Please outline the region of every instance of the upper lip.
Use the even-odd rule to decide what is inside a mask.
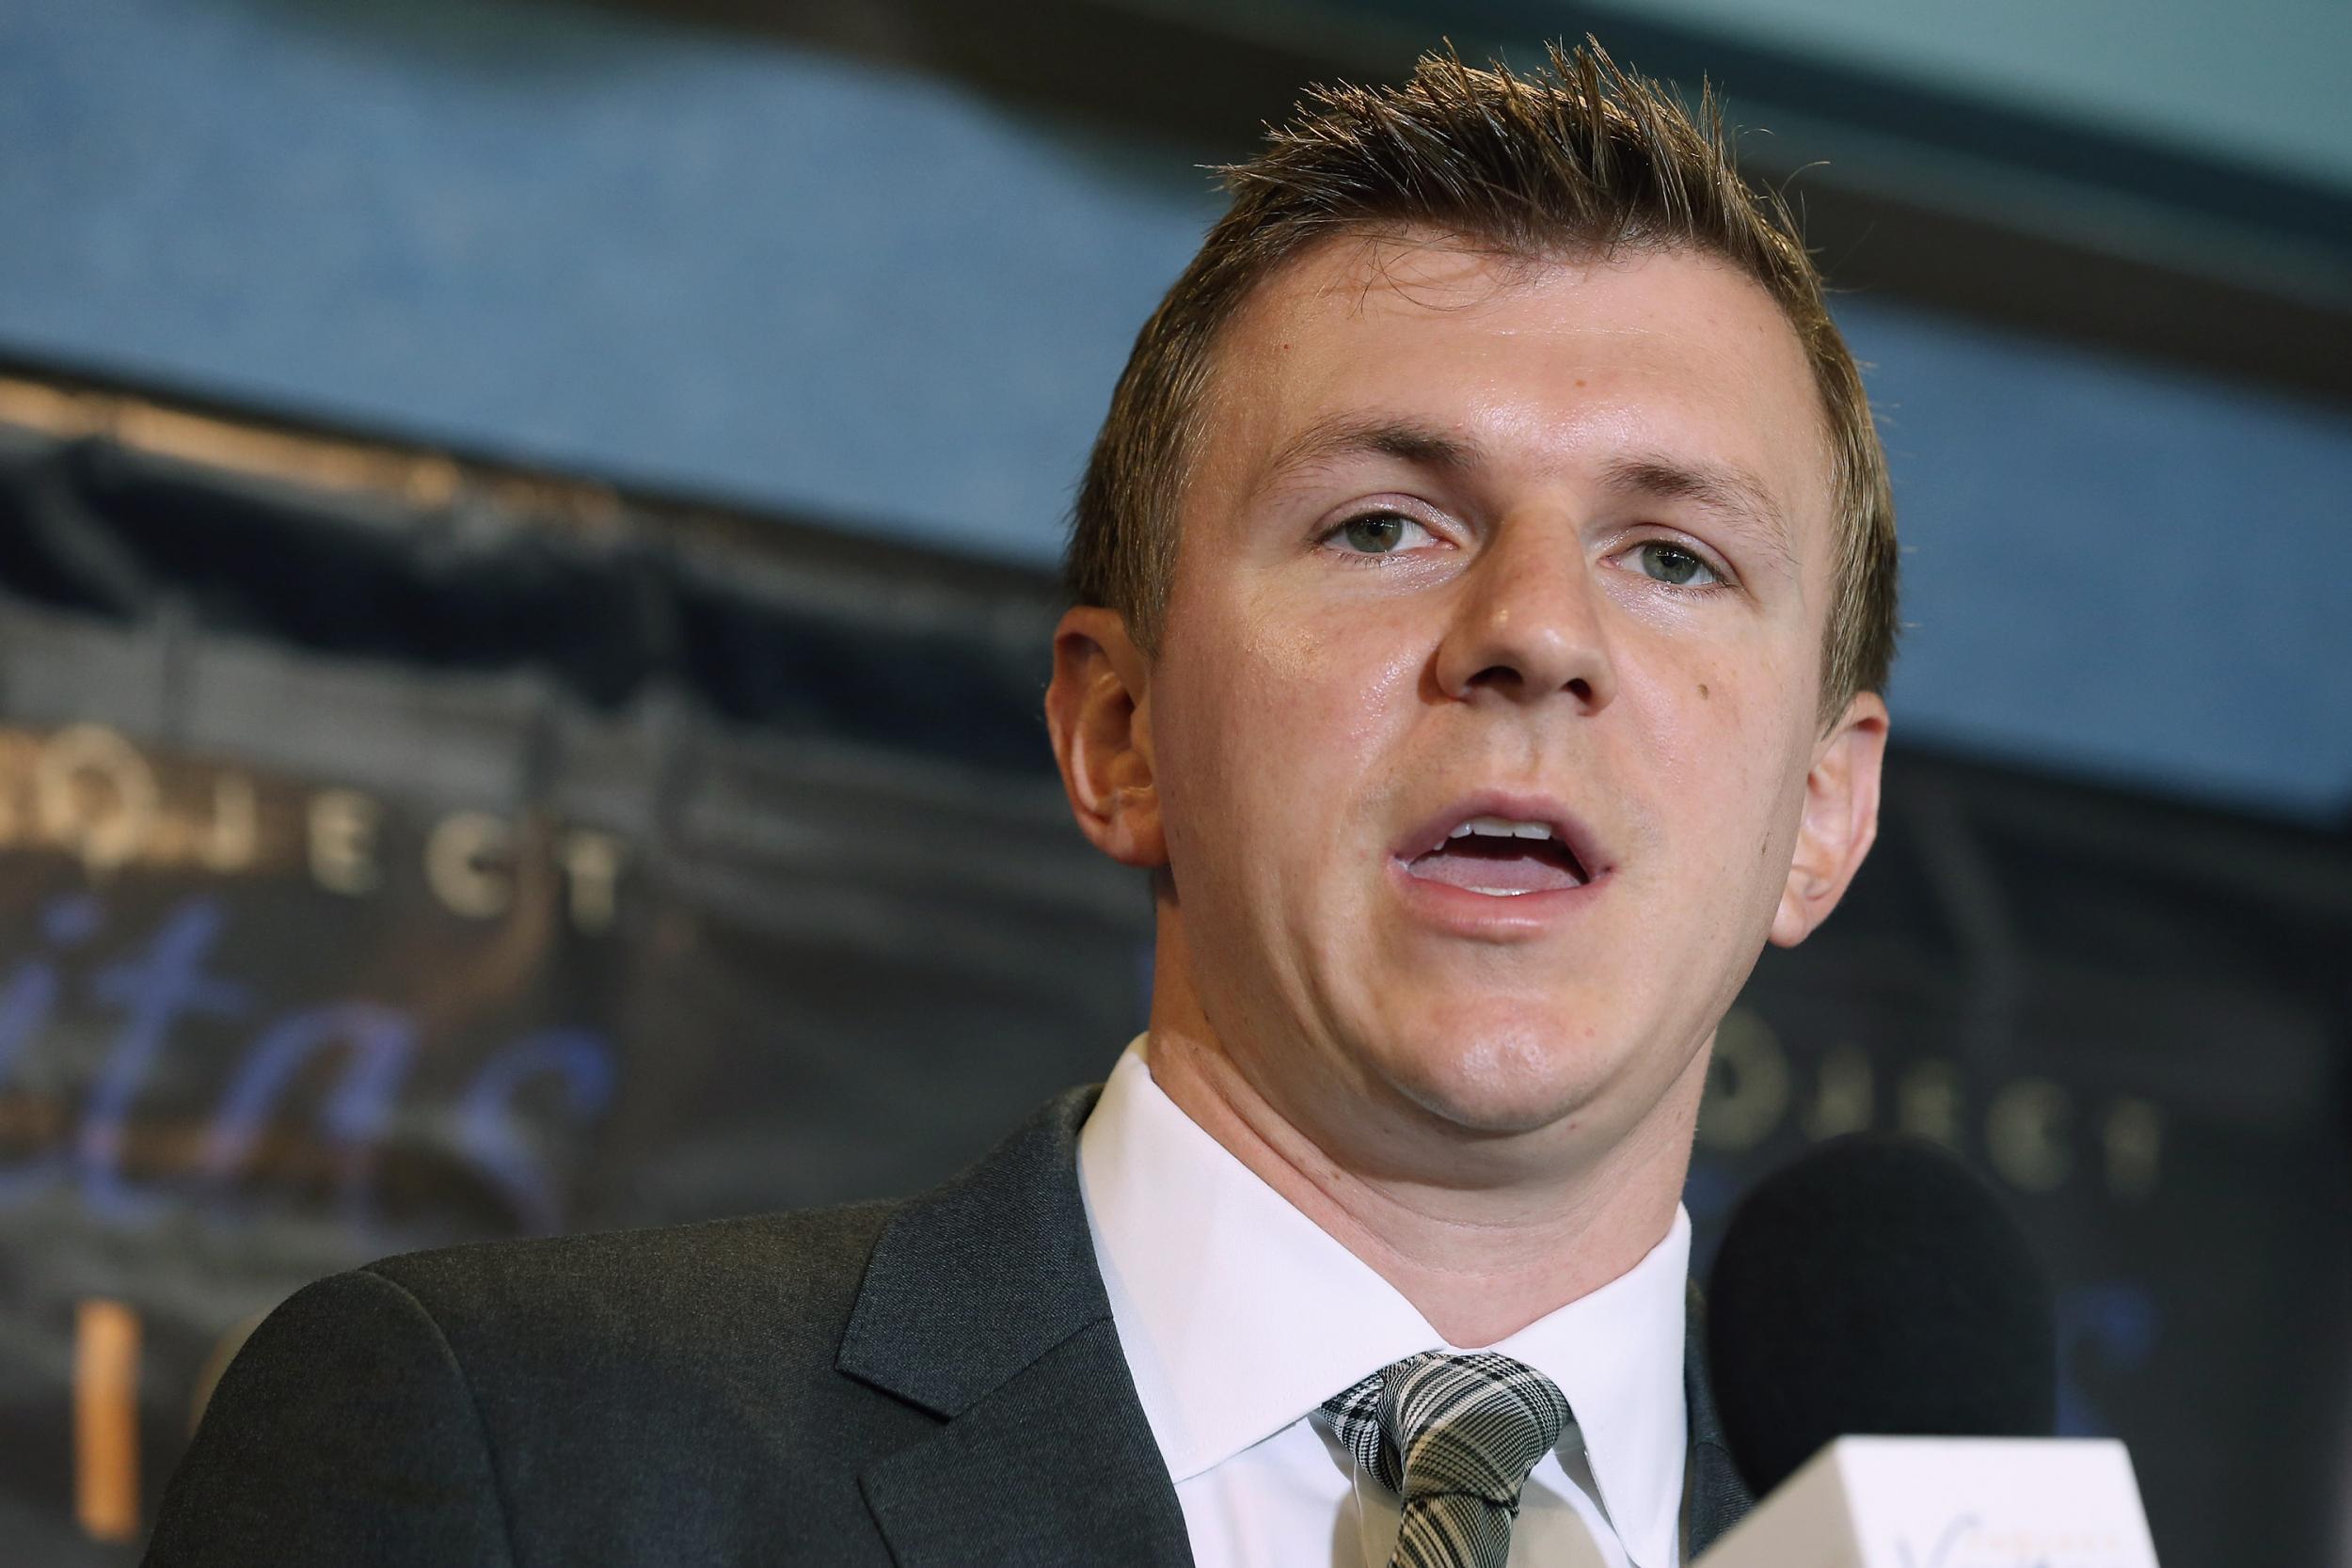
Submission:
[[[1604,850],[1592,830],[1555,798],[1500,790],[1481,790],[1456,799],[1422,821],[1400,840],[1393,852],[1406,864],[1443,845],[1454,828],[1473,817],[1489,816],[1544,824],[1573,857],[1590,883],[1611,868]]]

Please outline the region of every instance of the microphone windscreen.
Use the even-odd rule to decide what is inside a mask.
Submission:
[[[1736,1209],[1712,1268],[1706,1307],[1710,1382],[1731,1455],[1756,1496],[1764,1497],[1829,1441],[1841,1435],[2051,1436],[2056,1421],[2056,1333],[2052,1287],[2026,1240],[1989,1185],[1943,1150],[1919,1139],[1856,1133],[1826,1142],[1759,1183]]]

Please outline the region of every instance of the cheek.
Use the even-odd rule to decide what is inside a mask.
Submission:
[[[1188,624],[1184,645],[1170,644],[1155,682],[1154,734],[1172,847],[1193,840],[1214,857],[1243,846],[1259,870],[1314,857],[1339,847],[1339,834],[1355,814],[1345,808],[1382,785],[1384,756],[1411,719],[1422,664],[1398,630],[1314,617],[1246,603],[1226,617],[1197,616]]]
[[[1648,797],[1662,814],[1661,829],[1679,843],[1677,860],[1686,866],[1700,863],[1724,879],[1740,882],[1758,876],[1778,882],[1793,838],[1811,736],[1812,705],[1797,700],[1804,673],[1759,659],[1740,662],[1701,660],[1660,671],[1624,693],[1641,705],[1654,776]]]
[[[1317,617],[1288,605],[1258,605],[1209,634],[1225,638],[1215,678],[1198,694],[1209,707],[1208,727],[1244,773],[1270,783],[1348,774],[1368,764],[1400,723],[1407,722],[1422,662],[1402,630],[1357,617]]]

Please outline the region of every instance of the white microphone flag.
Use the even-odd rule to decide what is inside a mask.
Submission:
[[[2130,1460],[2122,1444],[2110,1439],[2040,1439],[1852,1436],[1830,1443],[1699,1559],[1692,1568],[2156,1568],[2156,1560]]]

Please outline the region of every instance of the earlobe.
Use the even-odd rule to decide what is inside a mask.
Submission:
[[[1838,904],[1876,837],[1882,768],[1889,716],[1882,697],[1871,691],[1857,694],[1820,744],[1806,780],[1803,819],[1789,871],[1769,934],[1774,945],[1794,946],[1820,924]]]
[[[1076,823],[1091,843],[1121,863],[1143,868],[1165,866],[1167,856],[1159,814],[1150,726],[1149,667],[1116,611],[1083,605],[1066,612],[1055,635],[1053,677],[1046,695],[1046,716],[1056,756]]]

